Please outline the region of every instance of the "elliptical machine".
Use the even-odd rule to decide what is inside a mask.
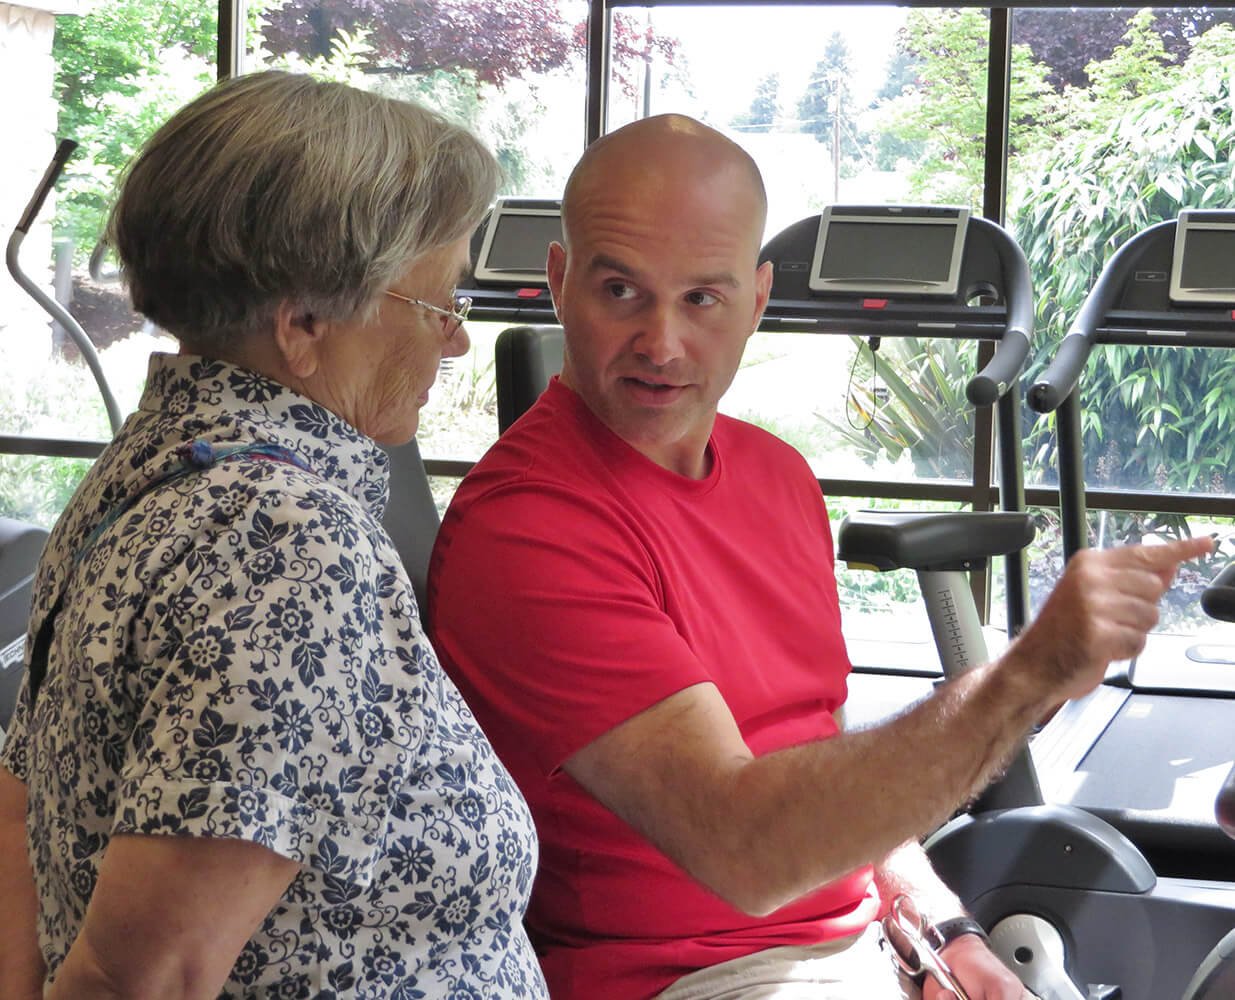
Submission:
[[[994,948],[1033,991],[1049,999],[1219,1000],[1235,988],[1235,886],[1222,882],[1158,876],[1131,840],[1109,823],[1076,806],[1029,804],[957,817],[928,840],[926,847],[937,870],[990,932]],[[1092,345],[1100,338],[1113,343],[1121,335],[1176,345],[1191,337],[1204,344],[1235,344],[1235,323],[1230,309],[1174,310],[1167,296],[1166,279],[1175,271],[1175,223],[1169,221],[1136,236],[1109,260],[1052,364],[1028,394],[1031,406],[1043,413],[1067,402],[1060,414],[1060,483],[1067,554],[1084,545],[1084,491],[1081,479],[1079,413],[1074,386]],[[1218,796],[1218,812],[1224,829],[1235,829],[1235,773]],[[1208,602],[1229,597],[1230,575]]]

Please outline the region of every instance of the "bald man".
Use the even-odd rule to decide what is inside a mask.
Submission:
[[[740,147],[690,118],[664,116],[636,122],[593,144],[568,181],[563,204],[564,243],[549,250],[548,279],[567,343],[563,373],[464,480],[444,520],[431,565],[429,622],[438,653],[529,801],[541,836],[541,861],[528,918],[554,1000],[862,998],[949,997],[933,980],[919,994],[878,947],[875,921],[898,892],[909,891],[947,940],[942,952],[973,1000],[1018,1000],[1026,993],[964,921],[960,904],[932,873],[916,842],[983,787],[1047,707],[1093,689],[1110,661],[1138,653],[1178,561],[1208,550],[1208,541],[1080,554],[1036,620],[1003,654],[885,725],[856,733],[839,730],[849,664],[841,635],[830,528],[816,480],[800,455],[761,429],[716,413],[770,294],[771,264],[757,264],[767,205],[758,169]]]

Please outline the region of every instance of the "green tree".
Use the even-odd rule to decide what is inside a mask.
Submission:
[[[981,203],[986,143],[986,107],[989,16],[984,10],[973,8],[946,10],[916,8],[909,13],[898,44],[901,50],[920,65],[916,79],[897,96],[881,104],[880,124],[884,130],[902,140],[921,144],[924,151],[910,173],[913,194],[928,201],[946,201],[972,205]],[[1022,153],[1049,146],[1057,136],[1059,115],[1056,96],[1046,81],[1046,68],[1035,62],[1027,46],[1015,45],[1012,56],[1011,93],[1015,115],[1010,128],[1011,152]]]
[[[779,98],[780,77],[776,72],[765,76],[760,80],[748,111],[734,117],[731,123],[734,127],[749,132],[766,133],[772,131],[781,116]]]
[[[55,93],[59,106],[58,135],[76,140],[80,145],[61,180],[56,228],[58,235],[75,238],[81,257],[87,256],[100,235],[115,178],[142,143],[173,110],[197,95],[213,82],[217,32],[217,6],[194,0],[169,0],[156,4],[141,0],[111,0],[84,16],[58,17],[52,52],[56,65]]]
[[[839,133],[840,155],[852,158],[860,153],[859,129],[856,121],[858,108],[849,82],[852,76],[851,58],[847,43],[839,32],[834,32],[825,45],[823,57],[816,65],[806,89],[798,103],[799,130],[814,135],[818,142],[831,144]]]
[[[1110,253],[1130,237],[1155,222],[1174,218],[1181,208],[1228,207],[1235,202],[1235,176],[1229,154],[1235,143],[1231,66],[1235,58],[1235,30],[1225,24],[1210,29],[1195,42],[1191,55],[1180,67],[1162,66],[1157,48],[1138,39],[1134,21],[1128,46],[1113,68],[1090,70],[1111,106],[1086,120],[1099,123],[1091,130],[1079,129],[1059,142],[1035,172],[1011,227],[1029,258],[1038,294],[1038,338],[1053,345],[1063,336]],[[1235,360],[1225,351],[1187,351],[1131,346],[1094,351],[1081,386],[1087,481],[1205,491],[1231,489],[1230,469],[1235,466],[1235,408],[1228,388],[1235,383]],[[1044,473],[1054,466],[1053,423],[1041,419],[1031,430],[1030,459]],[[1126,86],[1135,86],[1140,96],[1125,98]],[[1157,89],[1145,93],[1145,80],[1156,80]]]
[[[921,69],[921,61],[901,48],[896,48],[889,57],[885,72],[885,82],[876,95],[873,107],[892,101],[916,86]],[[905,160],[912,162],[921,158],[924,152],[925,144],[923,140],[909,140],[880,129],[876,134],[873,155],[876,168],[883,171],[894,171],[900,161]]]

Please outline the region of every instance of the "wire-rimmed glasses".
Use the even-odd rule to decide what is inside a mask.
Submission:
[[[467,318],[473,303],[472,297],[462,295],[454,295],[453,300],[454,308],[450,310],[444,309],[423,300],[412,298],[390,290],[386,290],[385,294],[398,300],[424,308],[443,317],[445,328],[445,335],[448,340],[454,335]]]

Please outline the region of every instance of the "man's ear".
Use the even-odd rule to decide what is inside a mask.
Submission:
[[[752,326],[752,332],[757,329],[769,299],[774,273],[773,261],[768,260],[758,267],[755,277],[755,311]]]
[[[322,361],[322,351],[324,338],[330,325],[315,317],[290,301],[285,301],[277,308],[274,334],[276,346],[284,364],[290,373],[300,379],[311,377],[318,369]]]
[[[560,242],[550,242],[546,266],[547,278],[556,316],[561,324],[561,293],[566,265],[567,252]]]

